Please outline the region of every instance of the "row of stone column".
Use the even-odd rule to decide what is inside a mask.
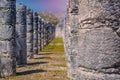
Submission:
[[[35,57],[34,56],[34,55],[39,53],[43,48],[51,42],[54,37],[55,33],[55,26],[49,22],[45,21],[39,16],[37,12],[32,12],[34,11],[28,8],[24,5],[20,3],[17,3],[16,5],[16,0],[0,0],[0,77],[4,77],[12,75],[16,73],[16,65],[26,65],[28,60]]]
[[[68,69],[68,73],[71,80],[120,80],[120,0],[69,0],[69,5],[67,11],[66,21],[65,24],[64,37],[65,49],[67,61]]]

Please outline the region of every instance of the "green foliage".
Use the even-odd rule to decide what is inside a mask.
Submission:
[[[41,12],[40,11],[39,16],[45,20],[50,22],[55,25],[57,25],[59,22],[59,20],[54,14],[47,11],[43,12]]]

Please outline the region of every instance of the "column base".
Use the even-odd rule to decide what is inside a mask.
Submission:
[[[120,74],[118,73],[119,74],[115,73],[109,73],[99,72],[94,70],[90,70],[83,68],[79,67],[77,70],[77,75],[75,79],[76,80],[120,80]]]

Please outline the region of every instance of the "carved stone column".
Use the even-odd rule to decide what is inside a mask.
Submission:
[[[12,75],[16,73],[16,53],[15,50],[16,52],[15,34],[15,30],[16,14],[16,0],[0,0],[0,77],[4,77]]]
[[[27,14],[27,57],[28,59],[33,58],[33,11],[30,9],[28,9],[27,12],[26,16]]]
[[[38,21],[38,15],[36,11],[34,14],[34,34],[33,32],[34,36],[34,37],[33,41],[34,39],[33,44],[34,42],[33,46],[34,54],[38,54],[38,26],[39,22]]]
[[[46,20],[44,28],[44,46],[48,45],[47,44],[47,39],[48,27],[48,22]]]
[[[38,25],[39,23],[38,28],[38,50],[40,51],[42,49],[41,44],[41,40],[42,42],[41,37],[42,31],[41,24],[42,22],[40,17],[39,16]]]
[[[42,50],[44,46],[44,21],[45,20],[41,19],[41,46]]]
[[[43,21],[43,47],[45,47],[46,43],[46,27],[47,25],[45,21]]]
[[[67,59],[69,63],[70,72],[70,76],[72,80],[119,80],[120,78],[120,69],[119,71],[120,65],[120,45],[119,47],[120,41],[120,16],[120,1],[118,0],[78,0],[79,4],[76,8],[70,6],[68,10],[68,24],[66,27],[65,38],[64,38],[67,56],[67,58],[69,57],[71,58]],[[73,75],[73,71],[75,72]]]
[[[26,46],[26,6],[20,3],[16,5],[17,14],[16,17],[16,36],[17,50],[16,48],[17,52],[17,57],[16,55],[17,59],[17,64],[19,65],[23,65],[27,63],[26,57],[27,59]]]

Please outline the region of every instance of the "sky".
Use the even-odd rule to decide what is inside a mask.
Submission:
[[[51,12],[55,14],[59,14],[60,15],[61,13],[61,16],[65,15],[66,12],[67,0],[17,0],[18,3],[22,3],[29,7],[30,8],[37,12],[46,11],[46,10]]]

